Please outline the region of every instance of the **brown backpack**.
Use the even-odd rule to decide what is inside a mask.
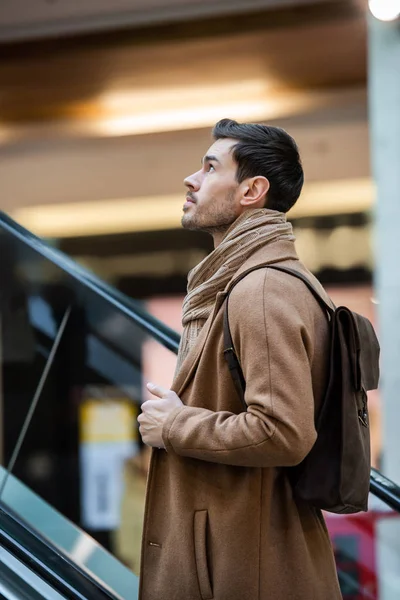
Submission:
[[[380,347],[373,327],[368,319],[353,312],[346,307],[334,308],[328,304],[307,278],[296,270],[276,265],[260,265],[246,272],[234,282],[229,291],[251,271],[262,268],[272,268],[294,276],[302,280],[325,310],[329,319],[331,335],[329,372],[327,389],[316,420],[317,439],[311,451],[299,465],[288,468],[295,496],[325,511],[346,514],[367,510],[370,476],[370,434],[367,404],[367,391],[378,388]],[[235,353],[228,320],[228,295],[225,305],[224,318],[224,353],[239,396],[244,400],[245,382],[238,358]]]

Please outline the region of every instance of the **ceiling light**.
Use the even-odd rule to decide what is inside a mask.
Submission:
[[[200,105],[189,107],[183,107],[170,110],[159,110],[152,112],[140,112],[110,117],[102,118],[90,124],[90,129],[93,134],[104,136],[119,136],[145,134],[201,128],[212,126],[219,120],[227,117],[241,121],[261,121],[271,119],[276,119],[283,114],[287,116],[302,110],[310,109],[313,105],[313,98],[306,95],[293,95],[293,96],[246,100],[233,102],[219,103],[212,105]]]
[[[369,0],[369,7],[371,12],[373,16],[382,21],[391,21],[395,20],[400,17],[400,0]]]
[[[214,106],[202,106],[177,110],[134,114],[100,120],[94,127],[99,134],[110,136],[130,135],[206,127],[227,116],[239,120],[256,119],[262,119],[274,112],[266,102],[259,101],[251,102],[233,103]]]
[[[244,119],[249,118],[260,119],[271,110],[271,102],[269,98],[269,84],[263,80],[250,80],[213,85],[193,86],[153,90],[115,91],[105,93],[100,100],[100,111],[99,118],[94,126],[100,135],[127,135],[205,127],[228,115],[233,118]],[[273,105],[272,110],[277,110]]]

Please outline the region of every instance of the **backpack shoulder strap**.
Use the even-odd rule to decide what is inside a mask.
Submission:
[[[250,273],[261,268],[271,268],[286,273],[303,281],[304,283],[328,314],[330,319],[336,310],[326,301],[305,275],[294,269],[278,265],[259,265],[244,272],[229,286],[225,303],[223,320],[224,350],[224,355],[226,360],[236,389],[243,403],[246,384],[240,364],[235,351],[229,325],[228,306],[229,295],[234,287],[245,277]]]

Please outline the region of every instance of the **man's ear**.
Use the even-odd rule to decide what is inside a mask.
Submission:
[[[262,176],[257,176],[246,180],[244,189],[243,190],[243,195],[240,201],[240,204],[245,207],[258,208],[264,208],[266,200],[266,196],[269,190],[270,186],[269,180]]]

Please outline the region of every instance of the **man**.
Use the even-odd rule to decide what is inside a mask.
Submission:
[[[183,310],[184,330],[180,347],[177,371],[171,391],[150,383],[147,388],[155,398],[144,403],[139,420],[143,441],[154,448],[149,475],[143,539],[140,590],[140,600],[335,600],[341,598],[331,545],[322,515],[316,508],[294,499],[287,468],[301,463],[316,441],[314,419],[326,386],[329,334],[327,316],[300,279],[266,267],[247,274],[233,289],[229,297],[229,326],[246,383],[245,404],[240,400],[224,357],[223,320],[225,297],[232,282],[255,265],[280,263],[304,273],[323,294],[321,286],[297,258],[291,226],[284,215],[295,204],[303,186],[303,173],[297,146],[288,134],[279,128],[237,123],[226,118],[214,126],[214,141],[202,161],[201,169],[184,181],[188,189],[182,223],[188,229],[210,232],[216,249],[190,272]]]

